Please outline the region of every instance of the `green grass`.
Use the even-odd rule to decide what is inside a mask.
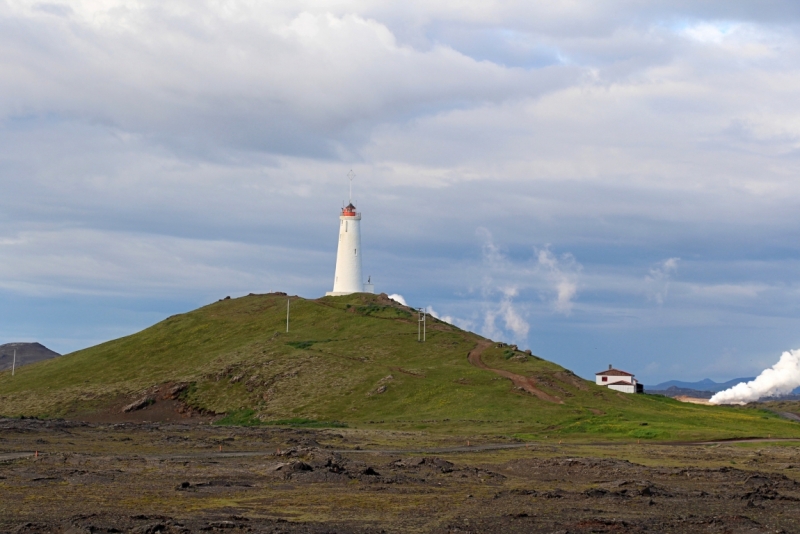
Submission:
[[[513,388],[509,380],[470,365],[465,356],[483,338],[429,317],[427,343],[417,343],[416,314],[380,296],[360,294],[309,300],[292,297],[290,332],[285,332],[286,296],[258,295],[220,301],[185,314],[176,315],[138,333],[54,359],[18,369],[15,377],[0,372],[0,412],[10,416],[31,415],[54,417],[91,411],[140,394],[152,386],[174,382],[192,383],[181,399],[195,407],[225,415],[222,424],[278,424],[331,426],[335,420],[354,428],[385,428],[455,434],[524,436],[528,439],[609,440],[698,440],[755,436],[800,437],[800,425],[778,418],[774,413],[746,408],[693,405],[658,396],[620,394],[581,379],[553,362],[492,345],[482,356],[486,365],[534,377],[540,389],[563,400],[562,404],[547,402]]]

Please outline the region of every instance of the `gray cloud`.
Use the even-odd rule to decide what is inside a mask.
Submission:
[[[1,3],[0,13],[0,293],[25,315],[25,301],[63,294],[79,307],[93,299],[174,299],[188,306],[229,293],[279,289],[315,296],[329,289],[334,258],[336,209],[346,194],[345,173],[356,170],[356,197],[364,214],[365,267],[383,292],[398,293],[459,323],[527,344],[583,373],[593,372],[595,359],[640,365],[640,354],[653,352],[652,369],[664,370],[685,357],[687,379],[699,357],[714,362],[707,372],[739,374],[760,370],[768,356],[800,342],[789,325],[798,317],[797,241],[800,227],[800,106],[795,95],[800,73],[797,2],[585,1],[458,5],[434,2],[270,3],[140,2]],[[69,348],[125,330],[125,319],[86,318],[84,335],[70,338]],[[718,346],[692,345],[698,324]],[[680,277],[662,261],[680,257]],[[736,337],[749,324],[752,342]]]
[[[213,4],[142,4],[136,9],[87,4],[62,18],[37,8],[6,8],[0,33],[0,61],[9,66],[0,77],[4,97],[0,112],[9,117],[52,115],[87,121],[143,136],[154,143],[201,156],[230,157],[228,149],[296,155],[333,157],[351,151],[368,138],[370,126],[389,120],[403,120],[441,108],[461,107],[539,93],[572,82],[574,72],[537,74],[474,60],[443,44],[422,51],[399,43],[383,23],[357,14],[301,11],[289,13],[235,3],[228,12]]]

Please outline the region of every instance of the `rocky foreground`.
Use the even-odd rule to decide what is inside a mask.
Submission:
[[[423,434],[375,431],[216,427],[206,424],[151,423],[93,424],[58,421],[0,419],[0,532],[111,532],[166,533],[227,531],[300,533],[333,532],[557,532],[788,533],[800,531],[800,456],[795,445],[784,443],[716,444],[709,445],[603,444],[503,444],[517,448],[493,450],[483,441],[460,437],[439,438]]]

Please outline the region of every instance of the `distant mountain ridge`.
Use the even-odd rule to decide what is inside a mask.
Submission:
[[[689,382],[677,380],[671,380],[655,385],[644,385],[645,389],[651,391],[655,390],[657,391],[666,390],[673,386],[680,389],[689,389],[701,391],[719,392],[734,386],[739,383],[752,381],[756,377],[745,377],[730,380],[725,382],[719,383],[707,378],[700,381],[693,382]]]
[[[60,354],[52,350],[37,342],[29,343],[18,342],[0,345],[0,371],[13,368],[14,354],[16,350],[16,367],[20,367],[30,364],[61,356]]]
[[[676,380],[672,380],[651,386],[645,385],[645,392],[662,394],[672,397],[680,395],[692,396],[700,398],[710,398],[712,394],[728,389],[740,383],[752,381],[756,377],[744,377],[730,380],[725,382],[719,383],[707,378],[696,382],[688,382]],[[792,396],[800,394],[800,387],[791,392]]]

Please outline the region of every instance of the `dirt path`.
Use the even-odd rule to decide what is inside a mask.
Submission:
[[[322,447],[318,450],[328,453],[346,454],[359,456],[376,455],[443,454],[487,452],[525,448],[535,450],[545,447],[552,447],[557,443],[544,441],[515,443],[489,443],[466,446],[410,448],[402,449],[342,449]],[[115,458],[128,460],[136,458],[160,461],[175,461],[186,460],[260,457],[275,456],[276,449],[268,450],[258,450],[221,452],[213,451],[166,454],[132,454],[116,453]],[[796,438],[745,438],[739,439],[692,442],[655,442],[644,444],[649,446],[686,447],[725,445],[741,443],[764,443],[797,442]],[[562,445],[566,447],[618,447],[621,443],[615,442],[569,442]],[[0,453],[0,463],[35,456],[33,450],[24,452]],[[39,457],[46,458],[51,453],[40,453]]]
[[[557,442],[553,441],[539,441],[512,443],[487,443],[462,446],[408,448],[404,449],[341,449],[322,447],[325,452],[343,454],[368,455],[441,454],[486,452],[526,448],[534,450],[545,447],[553,447]],[[254,451],[208,452],[166,455],[137,455],[135,456],[157,460],[177,460],[199,458],[213,458],[267,456],[273,456],[276,451],[270,450]],[[744,438],[739,439],[692,442],[653,442],[646,445],[689,447],[721,445],[743,443],[798,442],[796,438]],[[621,444],[614,442],[588,442],[586,443],[565,443],[564,446],[589,447],[615,447]]]
[[[35,455],[35,452],[29,452],[18,452],[0,453],[0,463],[10,461],[16,460],[22,458],[30,457]]]
[[[468,354],[468,360],[473,366],[493,372],[512,381],[515,386],[533,395],[542,400],[560,404],[564,402],[558,397],[547,393],[536,387],[535,378],[527,377],[503,370],[490,368],[481,360],[481,354],[494,343],[488,340],[479,341],[475,348]]]

